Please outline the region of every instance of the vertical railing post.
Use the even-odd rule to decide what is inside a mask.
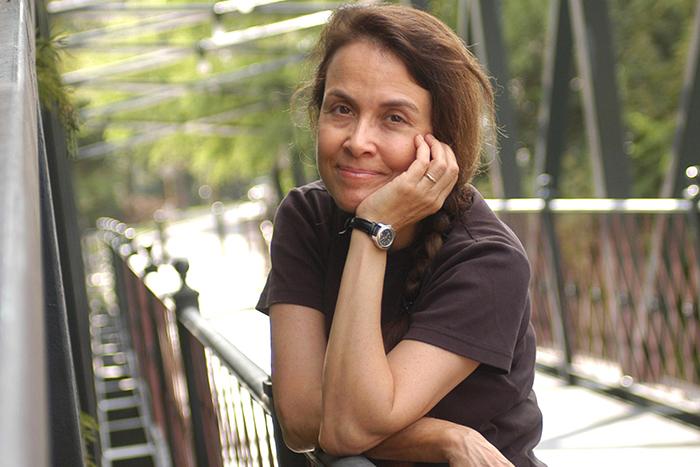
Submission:
[[[222,248],[224,248],[226,236],[226,228],[224,216],[225,210],[224,205],[221,201],[217,201],[212,203],[211,210],[214,218],[215,230],[220,241]]]
[[[147,254],[147,261],[140,278],[142,282],[139,287],[140,309],[141,317],[150,324],[143,328],[144,333],[150,331],[145,340],[148,344],[149,361],[152,366],[152,374],[157,380],[162,393],[158,394],[151,394],[151,402],[152,406],[159,405],[163,415],[161,430],[160,434],[167,439],[170,449],[170,455],[175,465],[186,467],[190,464],[190,458],[182,454],[187,451],[183,446],[174,445],[181,442],[177,435],[177,421],[173,414],[178,410],[172,399],[172,382],[168,380],[164,361],[165,355],[160,338],[161,333],[165,333],[163,316],[158,316],[159,313],[163,313],[164,308],[159,308],[155,303],[160,301],[151,293],[145,290],[145,281],[148,274],[158,272],[158,267],[152,253],[152,245],[147,245],[145,249]],[[136,249],[131,247],[129,254],[136,254]]]
[[[161,252],[161,262],[164,263],[168,262],[169,258],[166,246],[167,242],[166,223],[166,218],[167,216],[165,210],[159,209],[155,211],[153,217],[154,221],[158,235],[158,240],[160,244]]]
[[[222,466],[221,450],[219,445],[218,452],[213,452],[212,445],[217,446],[220,440],[208,440],[207,438],[213,431],[205,420],[204,407],[210,407],[212,398],[217,396],[207,391],[202,382],[202,370],[206,376],[206,357],[203,350],[199,351],[192,344],[192,337],[179,318],[177,327],[188,392],[196,460],[197,466]],[[185,259],[173,260],[173,266],[181,277],[181,288],[172,296],[175,303],[175,310],[178,317],[187,310],[194,310],[199,311],[199,293],[188,286],[186,280],[189,264]],[[218,436],[218,428],[215,435]]]
[[[145,248],[147,257],[147,262],[142,273],[142,279],[145,279],[148,274],[154,272],[158,272],[158,266],[153,255],[153,246],[148,244]]]
[[[695,242],[695,261],[700,265],[700,176],[700,166],[688,166],[685,172],[686,178],[688,182],[688,186],[683,191],[684,196],[690,203],[687,217]],[[700,283],[696,284],[696,290],[700,290]],[[700,277],[696,278],[700,282]]]
[[[572,348],[570,334],[570,324],[567,301],[563,284],[563,274],[561,266],[561,259],[559,245],[555,229],[553,216],[550,205],[553,198],[553,190],[551,186],[551,179],[548,174],[541,174],[537,179],[539,187],[537,195],[545,201],[541,214],[542,227],[544,234],[544,242],[546,250],[546,259],[549,271],[548,280],[551,285],[548,295],[550,307],[553,311],[553,333],[562,354],[562,359],[559,370],[561,376],[570,383],[574,383],[574,378],[571,370],[572,360]]]
[[[130,324],[128,293],[127,286],[120,254],[120,248],[123,242],[123,238],[116,230],[117,221],[109,218],[100,218],[97,224],[98,229],[102,231],[103,240],[105,244],[109,245],[109,254],[114,280],[114,290],[119,310],[121,310],[121,316],[128,328]]]

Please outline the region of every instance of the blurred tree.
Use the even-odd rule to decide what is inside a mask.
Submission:
[[[293,32],[201,55],[196,54],[193,44],[221,29],[229,31],[286,19],[293,16],[254,13],[225,15],[211,22],[132,36],[116,36],[88,47],[72,48],[64,60],[64,72],[127,57],[128,47],[183,47],[191,52],[188,56],[157,68],[121,74],[76,89],[75,95],[86,118],[80,137],[79,146],[105,141],[115,145],[115,150],[101,159],[77,161],[79,200],[88,221],[106,213],[116,213],[133,204],[133,188],[142,199],[141,205],[155,207],[164,197],[163,166],[186,172],[196,186],[207,184],[221,198],[240,196],[246,184],[264,175],[278,177],[283,190],[315,177],[312,134],[297,122],[305,120],[290,111],[290,98],[298,83],[310,75],[310,65],[292,65],[240,81],[203,87],[201,83],[252,65],[303,52],[313,43],[319,28]],[[618,68],[617,73],[626,130],[626,148],[633,162],[634,196],[657,196],[670,152],[695,0],[609,0]],[[540,0],[502,0],[502,24],[510,62],[510,82],[502,84],[510,93],[517,112],[518,160],[528,181],[523,185],[532,190],[533,160],[541,87],[548,5]],[[561,196],[588,196],[592,195],[590,163],[585,142],[578,79],[571,81],[566,150],[562,163]],[[138,22],[139,16],[125,16],[81,18],[79,14],[54,16],[55,30],[74,33],[103,26]],[[135,93],[136,88],[163,84],[179,95],[175,98],[134,110],[100,114],[100,109],[113,103],[159,92],[156,88],[144,94]],[[459,25],[458,0],[430,0],[431,11],[455,29]],[[167,135],[132,145],[121,145],[134,136],[154,135],[161,124],[183,125],[193,121],[208,123],[209,128],[196,132],[181,125]],[[130,182],[136,172],[140,183]],[[479,183],[488,193],[487,184]]]

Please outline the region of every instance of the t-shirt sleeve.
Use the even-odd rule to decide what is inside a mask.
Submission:
[[[480,240],[450,256],[438,265],[414,305],[409,329],[404,338],[428,343],[495,368],[506,373],[510,371],[514,350],[523,319],[527,319],[526,313],[529,301],[528,290],[530,271],[528,260],[522,251],[510,244],[487,240]]]
[[[322,310],[322,282],[324,274],[324,265],[321,257],[322,241],[320,232],[328,218],[320,215],[321,201],[312,192],[295,189],[290,192],[281,203],[276,213],[270,250],[271,260],[271,268],[267,280],[256,307],[260,311],[267,314],[271,305],[278,303],[286,303],[307,306],[318,310]]]

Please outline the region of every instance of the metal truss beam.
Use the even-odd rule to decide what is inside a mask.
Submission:
[[[507,56],[504,45],[500,19],[500,0],[472,0],[470,7],[472,37],[476,44],[477,56],[496,80],[495,93],[496,114],[498,128],[503,131],[498,131],[498,156],[494,155],[494,159],[489,171],[494,195],[498,197],[516,198],[522,196],[521,181],[518,167],[516,161],[516,153],[517,139],[514,112],[507,87],[509,80]]]
[[[114,2],[98,3],[93,0],[87,2],[70,4],[63,1],[53,1],[48,4],[49,11],[53,15],[67,15],[76,14],[82,17],[97,15],[104,18],[104,13],[108,12],[112,15],[141,15],[145,13],[170,12],[210,12],[214,11],[218,14],[241,13],[235,6],[241,4],[237,1],[232,4],[235,8],[229,8],[225,5],[232,3],[223,1],[212,4],[203,2],[199,3],[132,3]],[[251,10],[260,14],[304,14],[322,10],[334,9],[348,2],[332,1],[300,2],[275,0],[280,3],[259,4]]]
[[[143,109],[181,97],[191,92],[209,92],[219,90],[225,86],[240,82],[244,80],[280,69],[292,64],[301,62],[306,58],[306,54],[297,54],[261,63],[256,63],[235,71],[218,74],[190,84],[183,87],[175,87],[159,92],[137,97],[90,109],[86,109],[81,112],[81,119],[85,121],[93,118],[104,117],[118,113]]]
[[[180,133],[221,136],[225,137],[233,137],[251,133],[257,131],[253,128],[242,126],[221,125],[221,122],[231,121],[252,114],[268,110],[275,105],[268,99],[263,102],[257,102],[219,113],[184,122],[128,121],[112,122],[113,125],[130,127],[142,130],[141,132],[125,140],[113,143],[101,142],[79,148],[78,159],[88,159],[106,156],[118,150],[127,149],[136,145],[149,143],[172,134]],[[96,126],[100,123],[92,122]]]
[[[545,63],[543,73],[543,93],[538,119],[538,133],[535,151],[535,175],[545,173],[549,175],[549,189],[558,194],[562,155],[564,151],[568,95],[569,93],[569,82],[572,75],[572,53],[573,47],[568,0],[551,0],[548,23],[549,27],[545,55]]]
[[[208,52],[265,38],[318,26],[324,24],[330,15],[330,10],[297,17],[292,19],[220,34],[199,41],[196,49],[190,49],[179,47],[165,48],[124,60],[89,69],[83,69],[63,74],[64,83],[75,85],[83,83],[106,76],[112,76],[123,73],[143,71],[160,67],[167,64],[176,62],[190,55],[196,50]]]
[[[87,11],[131,11],[140,13],[144,12],[181,10],[194,11],[212,11],[212,8],[218,5],[222,8],[237,12],[248,13],[264,5],[284,1],[282,0],[249,0],[245,1],[239,0],[234,1],[230,0],[217,2],[213,4],[204,2],[180,3],[173,4],[140,2],[139,3],[105,2],[93,0],[55,0],[48,3],[47,8],[48,12],[52,14],[75,13],[81,13]]]
[[[279,102],[271,99],[266,99],[265,101],[255,102],[238,106],[230,110],[199,118],[195,120],[196,123],[214,125],[222,128],[227,126],[221,124],[269,110],[282,105],[281,99]],[[183,125],[191,120],[179,122],[171,122],[152,120],[107,120],[93,119],[84,123],[86,128],[90,128],[101,127],[108,123],[112,125],[140,126],[143,125],[160,125],[158,126],[178,124],[176,125]]]
[[[571,17],[578,62],[579,73],[581,77],[585,120],[594,178],[594,189],[597,197],[625,198],[630,195],[630,174],[628,158],[624,150],[621,117],[614,68],[610,24],[606,2],[601,0],[570,0]]]
[[[67,49],[85,51],[96,53],[125,54],[138,55],[151,52],[162,49],[175,49],[179,48],[185,50],[192,51],[192,47],[173,41],[163,40],[145,43],[119,42],[82,43],[74,46],[66,46]],[[287,55],[290,51],[290,47],[281,46],[264,46],[254,43],[236,45],[235,52],[237,57],[248,55],[263,56],[278,56]]]
[[[198,49],[208,52],[248,42],[296,31],[307,29],[325,24],[330,16],[332,10],[325,10],[318,12],[301,16],[287,20],[277,22],[219,34],[200,40],[198,45]]]
[[[80,32],[66,36],[64,40],[67,47],[75,47],[82,44],[91,43],[95,43],[99,41],[106,41],[116,38],[121,40],[128,36],[133,36],[141,34],[163,32],[191,26],[211,21],[211,14],[208,12],[168,12],[163,14],[148,16],[128,24],[123,24],[111,25]]]
[[[138,144],[146,144],[175,133],[180,133],[234,137],[255,132],[256,129],[243,126],[222,125],[221,122],[229,122],[253,114],[270,110],[278,103],[268,99],[185,122],[163,122],[143,120],[139,121],[132,120],[111,122],[112,125],[130,127],[141,130],[141,132],[125,140],[113,143],[101,142],[79,148],[78,159],[86,159],[102,157],[122,149],[127,149]],[[88,126],[99,126],[102,122],[91,120]]]
[[[696,7],[691,43],[689,48],[678,117],[678,122],[672,148],[672,157],[661,192],[661,197],[682,197],[687,182],[685,171],[688,166],[700,164],[700,108],[700,0]]]
[[[165,48],[154,51],[123,60],[91,68],[77,70],[63,74],[62,77],[65,84],[72,85],[81,85],[105,77],[111,77],[118,74],[140,72],[150,70],[174,63],[194,54],[194,50],[188,48],[175,47],[171,48]]]
[[[161,124],[150,122],[141,122],[139,128],[145,131],[134,136],[122,141],[116,142],[100,142],[79,148],[78,159],[91,159],[105,156],[117,151],[156,141],[164,137],[177,133],[208,135],[223,137],[234,137],[253,132],[255,130],[248,127],[237,127],[225,125],[214,125],[192,121],[180,124]]]

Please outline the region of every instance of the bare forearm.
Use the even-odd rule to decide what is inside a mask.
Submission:
[[[326,345],[323,315],[319,311],[301,306],[286,304],[274,304],[270,310],[270,315],[272,346],[272,368],[273,396],[275,410],[281,425],[286,444],[295,451],[309,450],[317,447],[322,409],[321,404],[322,395],[321,384],[323,361]]]
[[[428,417],[424,417],[386,439],[377,446],[366,452],[369,457],[384,460],[423,462],[448,462],[452,457],[457,444],[456,440],[466,428],[448,421]]]
[[[393,382],[391,371],[384,350],[380,324],[382,287],[387,254],[379,251],[363,233],[353,232],[350,249],[346,262],[326,354],[323,377],[323,399],[324,423],[357,423],[362,427],[377,426],[377,421],[385,420],[392,406]]]

